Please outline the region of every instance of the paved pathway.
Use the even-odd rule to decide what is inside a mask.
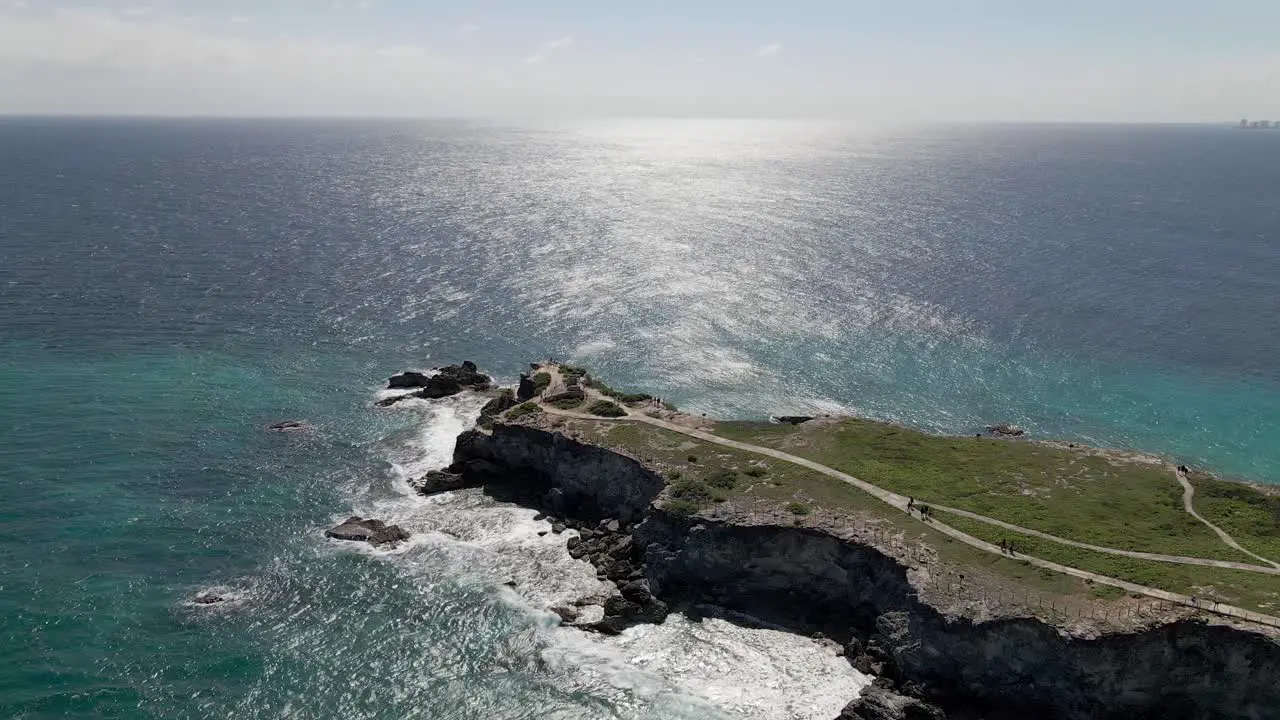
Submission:
[[[1280,571],[1280,564],[1252,552],[1239,545],[1230,535],[1200,515],[1193,507],[1194,489],[1182,469],[1177,469],[1176,474],[1178,481],[1184,489],[1183,502],[1186,512],[1194,517],[1213,531],[1221,538],[1224,543],[1237,550],[1268,564]]]
[[[608,420],[641,422],[711,443],[777,459],[804,467],[854,486],[906,513],[908,498],[816,462],[771,448],[741,442],[641,414],[629,414],[623,418],[606,419],[583,413],[564,410],[542,405],[546,412],[567,417],[597,421]],[[1166,601],[1274,627],[1280,628],[1280,618],[1220,603],[1198,603],[1194,597],[1166,591],[1121,580],[1025,555],[1019,554],[1017,558],[1035,566]],[[934,520],[927,524],[938,531],[973,547],[994,554],[1005,555],[1000,547]],[[1270,573],[1271,569],[1241,564],[1243,568]],[[588,400],[599,399],[599,394],[587,388]],[[990,518],[973,516],[985,522],[1000,523]],[[974,515],[960,512],[956,514]]]

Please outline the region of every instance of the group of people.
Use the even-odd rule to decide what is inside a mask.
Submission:
[[[1002,553],[1012,556],[1016,555],[1014,544],[1011,540],[1006,539],[1002,539],[1000,545]]]
[[[927,522],[931,517],[931,510],[930,506],[921,504],[920,506],[916,504],[913,497],[909,497],[908,500],[907,509],[908,513],[912,512],[913,510],[918,509],[922,520]]]

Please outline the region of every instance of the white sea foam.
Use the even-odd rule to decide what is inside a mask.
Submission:
[[[596,579],[593,566],[568,556],[564,537],[551,532],[551,522],[534,519],[535,511],[496,501],[473,489],[423,498],[412,490],[407,480],[450,463],[456,436],[469,427],[485,399],[465,395],[438,401],[408,400],[395,407],[422,417],[415,432],[398,438],[387,448],[392,466],[392,493],[358,493],[354,512],[396,523],[413,533],[412,540],[391,551],[360,549],[403,564],[407,573],[437,573],[444,567],[460,582],[502,588],[499,597],[530,615],[538,629],[544,663],[570,687],[621,705],[640,702],[670,718],[704,718],[726,714],[730,717],[807,720],[825,720],[833,716],[869,682],[830,647],[807,638],[769,630],[745,629],[715,618],[696,622],[675,614],[661,625],[636,627],[617,637],[604,637],[561,626],[547,608],[606,593],[612,588]]]

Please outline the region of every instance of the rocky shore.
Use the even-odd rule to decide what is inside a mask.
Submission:
[[[580,623],[581,607],[554,608],[565,621],[594,632],[617,633],[634,624],[661,622],[670,612],[715,613],[737,622],[758,624],[836,641],[854,668],[875,676],[875,684],[846,707],[842,720],[928,718],[1165,719],[1245,718],[1260,720],[1280,715],[1280,642],[1262,633],[1195,620],[1175,620],[1136,630],[1082,633],[1029,617],[978,618],[950,613],[931,604],[903,560],[873,545],[816,527],[802,527],[758,514],[717,513],[715,517],[667,511],[668,481],[661,469],[624,453],[579,440],[536,420],[505,422],[493,416],[480,427],[458,437],[453,466],[422,478],[417,487],[426,494],[477,486],[496,497],[539,509],[565,534],[568,553],[595,566],[598,578],[611,581],[618,591],[606,599],[585,599],[578,605],[601,604],[604,618]]]

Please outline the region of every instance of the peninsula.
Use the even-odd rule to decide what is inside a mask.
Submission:
[[[471,363],[438,372],[452,386],[492,393],[476,429],[459,436],[452,465],[417,480],[423,494],[477,486],[498,497],[534,507],[555,520],[571,555],[591,564],[618,592],[553,611],[587,631],[616,633],[634,624],[660,622],[671,612],[706,614],[826,638],[875,683],[841,713],[844,720],[899,718],[1270,718],[1280,702],[1280,497],[1268,488],[1236,483],[1142,455],[1027,439],[1007,432],[948,438],[868,419],[788,416],[785,422],[719,422],[685,413],[650,395],[615,390],[582,368],[548,362],[535,364],[516,389],[493,390]],[[436,397],[442,383],[425,374],[394,379],[394,387],[422,387],[418,397]]]

